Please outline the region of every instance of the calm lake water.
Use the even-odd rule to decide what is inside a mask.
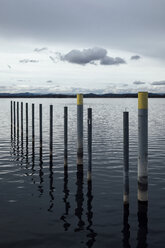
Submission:
[[[11,99],[0,99],[0,229],[0,247],[17,247],[33,247],[37,248],[54,247],[98,247],[164,247],[165,241],[165,138],[165,99],[149,99],[149,199],[148,208],[138,209],[137,200],[137,99],[84,99],[84,159],[83,172],[77,170],[76,159],[76,99],[13,99],[24,103],[24,120],[25,116],[25,103],[29,102],[29,140],[28,147],[26,147],[25,128],[25,121],[24,122],[24,139],[23,148],[19,139],[11,140],[10,105]],[[123,208],[123,135],[122,120],[125,109],[130,113],[130,200],[129,209]],[[87,184],[87,107],[93,107],[93,137],[92,184]],[[64,171],[63,160],[63,116],[64,106],[68,106],[68,169]],[[49,163],[49,107],[52,103],[54,107],[53,164]],[[42,160],[40,159],[39,144],[39,103],[43,103],[43,151]],[[31,103],[35,103],[35,153],[32,157],[31,112]]]

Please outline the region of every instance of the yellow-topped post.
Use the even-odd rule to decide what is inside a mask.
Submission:
[[[83,165],[83,94],[77,94],[77,165]]]
[[[138,95],[138,201],[143,202],[148,202],[148,92],[139,92]]]

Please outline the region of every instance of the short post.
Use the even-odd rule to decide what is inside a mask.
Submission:
[[[64,107],[64,166],[67,166],[67,150],[68,136],[68,107]]]
[[[53,153],[53,105],[50,105],[50,161],[52,161]]]
[[[32,146],[34,146],[35,136],[35,123],[34,125],[35,119],[34,106],[34,104],[32,104]]]
[[[88,167],[87,180],[90,181],[91,181],[92,177],[92,108],[88,108],[88,117],[87,121],[88,127]]]
[[[19,140],[19,102],[17,102],[17,137]]]
[[[16,135],[16,111],[15,100],[14,103],[14,138]]]
[[[21,102],[21,140],[23,144],[23,102]]]
[[[13,104],[11,100],[11,138],[13,134]]]
[[[28,103],[26,103],[26,147],[28,144]]]
[[[83,165],[83,94],[77,94],[77,165]]]
[[[42,154],[42,104],[39,104],[39,125],[40,139],[40,151]]]
[[[123,200],[124,204],[129,204],[129,112],[125,112],[127,111],[123,112],[123,148],[124,166],[124,172],[123,170],[124,178],[124,185]]]
[[[138,95],[138,201],[140,201],[146,203],[148,202],[148,92],[139,92]]]

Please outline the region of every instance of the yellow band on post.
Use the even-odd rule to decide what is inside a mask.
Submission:
[[[77,105],[83,105],[83,94],[77,94]]]
[[[138,109],[148,109],[148,92],[138,92]]]

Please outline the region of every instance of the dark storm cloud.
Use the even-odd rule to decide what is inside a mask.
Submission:
[[[151,85],[157,85],[158,86],[165,85],[165,80],[163,81],[156,81],[151,83]]]
[[[38,63],[39,61],[38,60],[30,59],[25,59],[21,60],[18,62],[26,64],[27,63]]]
[[[20,37],[37,39],[40,41],[47,41],[53,43],[69,44],[88,45],[95,44],[98,46],[105,46],[109,48],[113,48],[131,51],[135,51],[140,54],[159,56],[165,57],[165,42],[164,44],[165,34],[164,29],[165,17],[164,13],[165,7],[165,0],[150,0],[146,1],[142,0],[135,1],[125,0],[104,0],[100,1],[92,0],[91,1],[87,0],[80,1],[74,0],[58,0],[54,1],[50,0],[0,0],[0,29],[1,37],[8,38],[8,37],[15,38]]]
[[[136,81],[134,82],[133,83],[133,84],[138,85],[144,85],[145,83],[146,82]]]
[[[131,60],[139,60],[141,57],[138,55],[133,55],[135,56],[131,56]]]
[[[114,65],[125,64],[126,63],[125,60],[119,57],[114,58],[107,56],[105,56],[105,57],[101,59],[100,64],[103,65]]]
[[[70,52],[63,56],[63,60],[65,60],[71,63],[74,63],[84,65],[93,61],[101,60],[101,59],[105,57],[107,53],[106,49],[95,47],[96,48],[87,49],[81,50],[83,51],[77,50],[71,50]]]

